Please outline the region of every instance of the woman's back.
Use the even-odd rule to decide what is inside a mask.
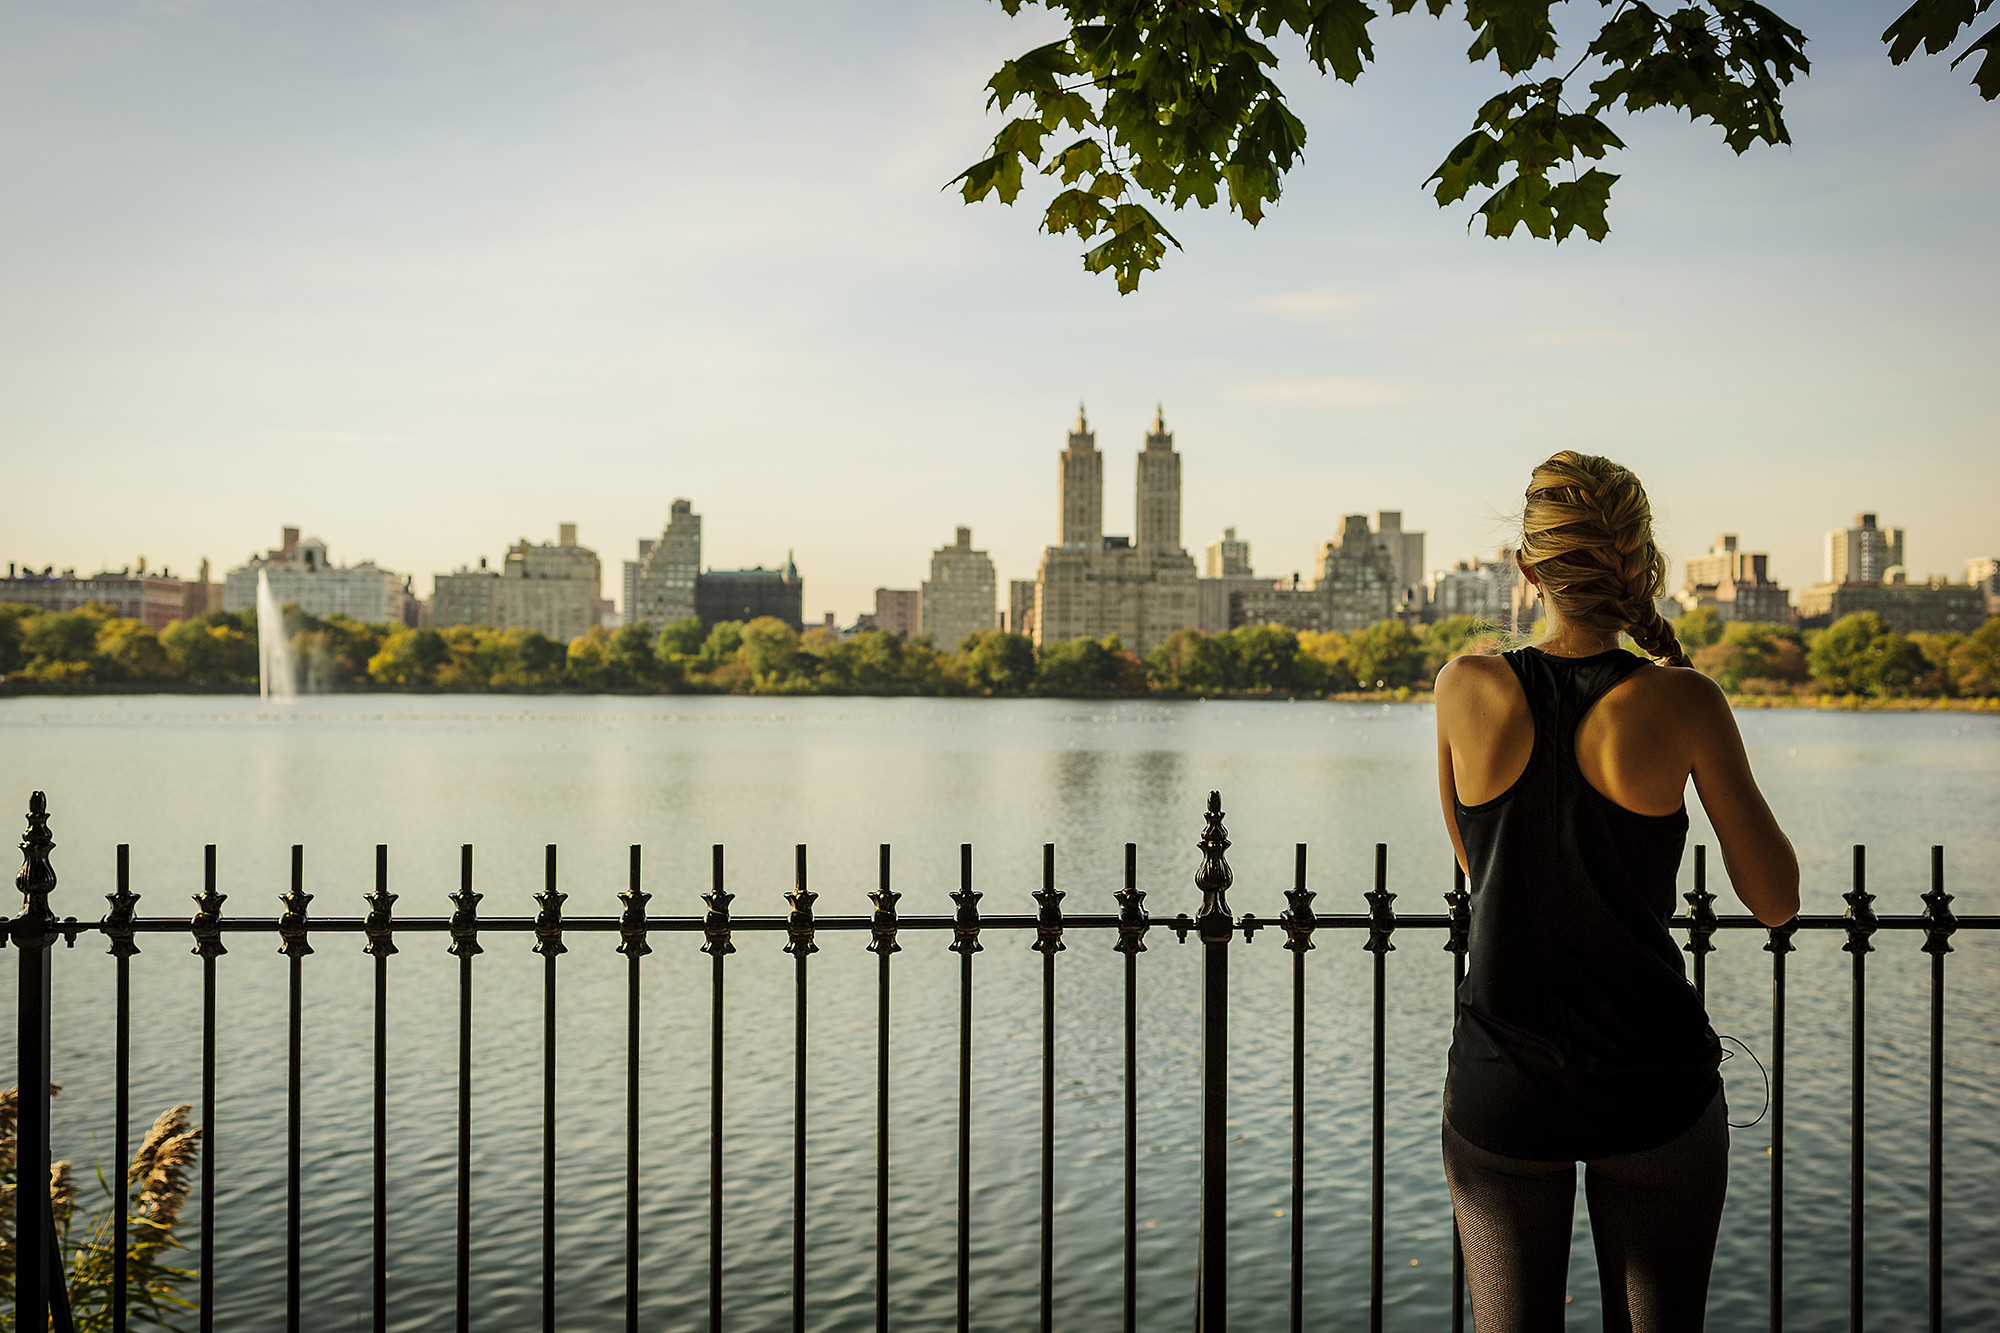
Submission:
[[[1446,1091],[1446,1116],[1466,1139],[1492,1152],[1529,1159],[1576,1160],[1645,1150],[1680,1135],[1714,1098],[1719,1051],[1667,927],[1688,823],[1684,807],[1635,811],[1589,780],[1580,744],[1590,739],[1600,774],[1648,770],[1643,747],[1662,742],[1646,696],[1663,686],[1639,678],[1653,669],[1622,649],[1566,659],[1528,648],[1491,661],[1512,680],[1490,682],[1508,725],[1487,729],[1501,760],[1468,752],[1478,779],[1451,812],[1471,880],[1471,933]],[[1617,793],[1659,807],[1666,793],[1625,782]],[[1640,705],[1608,719],[1602,710],[1638,694]]]

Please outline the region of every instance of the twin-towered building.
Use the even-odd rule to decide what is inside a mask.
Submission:
[[[1181,543],[1182,468],[1161,413],[1157,413],[1136,461],[1136,536],[1106,536],[1103,531],[1103,460],[1082,407],[1060,463],[1060,543],[1044,549],[1037,578],[1032,634],[1038,643],[1117,635],[1127,647],[1143,654],[1177,630],[1198,624],[1198,576],[1194,560]]]

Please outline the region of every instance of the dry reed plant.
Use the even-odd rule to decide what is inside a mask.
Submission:
[[[199,1157],[202,1129],[189,1124],[190,1105],[182,1104],[161,1114],[143,1139],[121,1181],[113,1184],[99,1164],[95,1173],[104,1199],[79,1219],[72,1165],[64,1160],[51,1165],[48,1189],[65,1271],[73,1321],[77,1333],[108,1333],[116,1278],[115,1189],[124,1189],[128,1201],[126,1295],[131,1326],[175,1327],[168,1318],[175,1311],[196,1308],[180,1291],[197,1274],[159,1262],[161,1255],[182,1245],[174,1233],[191,1188],[190,1172]],[[14,1225],[18,1156],[18,1092],[12,1087],[0,1093],[0,1211],[0,1296],[12,1297],[15,1266]],[[10,1313],[0,1315],[0,1333],[15,1333],[15,1321]]]

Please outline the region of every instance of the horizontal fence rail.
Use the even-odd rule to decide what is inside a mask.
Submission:
[[[656,935],[696,936],[711,965],[708,1306],[711,1330],[723,1329],[723,1168],[726,963],[739,933],[782,934],[794,965],[794,1106],[791,1298],[793,1328],[807,1327],[806,1200],[809,961],[823,932],[863,934],[877,959],[875,1313],[878,1330],[890,1328],[890,963],[906,932],[936,932],[959,959],[957,1122],[956,1328],[970,1328],[973,964],[988,932],[1019,932],[1042,957],[1039,1327],[1054,1326],[1055,964],[1071,932],[1105,932],[1123,960],[1123,1169],[1122,1328],[1136,1329],[1138,1101],[1136,962],[1156,928],[1203,946],[1199,1238],[1194,1258],[1197,1330],[1218,1333],[1227,1327],[1228,946],[1273,929],[1292,956],[1292,1097],[1289,1328],[1304,1328],[1307,956],[1321,931],[1354,931],[1372,966],[1369,1328],[1382,1329],[1387,959],[1401,931],[1441,931],[1457,985],[1464,977],[1471,897],[1456,865],[1443,913],[1397,913],[1388,886],[1388,846],[1377,844],[1365,912],[1321,913],[1307,884],[1307,845],[1298,843],[1286,906],[1275,919],[1231,911],[1227,837],[1219,795],[1211,792],[1199,846],[1199,911],[1158,920],[1147,911],[1130,842],[1112,912],[1065,912],[1052,843],[1045,846],[1034,913],[982,913],[970,844],[962,845],[951,915],[901,914],[885,843],[868,915],[817,915],[802,844],[783,915],[735,915],[721,844],[714,847],[701,915],[652,915],[636,844],[617,916],[565,916],[556,845],[548,845],[534,916],[480,917],[471,845],[461,847],[459,884],[447,916],[395,916],[387,847],[378,844],[363,917],[311,916],[301,846],[292,847],[289,884],[276,917],[226,916],[210,845],[192,918],[138,917],[126,845],[119,845],[108,913],[93,923],[53,914],[56,880],[45,796],[33,794],[18,880],[24,903],[0,938],[18,952],[18,1180],[48,1179],[52,946],[99,933],[116,961],[114,1162],[129,1158],[130,964],[143,936],[188,936],[202,961],[202,1151],[198,1315],[201,1333],[213,1330],[217,962],[241,936],[274,937],[289,966],[285,1329],[295,1333],[301,1318],[303,973],[315,936],[357,936],[374,965],[372,1329],[388,1328],[388,967],[403,935],[445,936],[458,968],[455,1321],[461,1333],[471,1329],[472,1088],[475,960],[492,936],[528,936],[543,962],[541,1327],[553,1333],[557,1319],[556,1206],[558,965],[572,935],[614,936],[627,964],[625,1099],[625,1328],[640,1328],[641,971]],[[2000,930],[2000,915],[1954,916],[1940,847],[1933,847],[1921,914],[1877,915],[1858,845],[1844,915],[1801,915],[1779,927],[1713,911],[1705,847],[1696,846],[1688,912],[1669,923],[1686,934],[1692,984],[1705,995],[1707,960],[1718,932],[1763,931],[1772,967],[1769,1321],[1783,1328],[1786,961],[1798,931],[1839,931],[1852,958],[1849,1279],[1851,1328],[1863,1328],[1867,958],[1881,932],[1916,934],[1930,959],[1928,1328],[1943,1329],[1943,1067],[1945,963],[1956,930]],[[47,1191],[23,1187],[16,1194],[16,1328],[71,1329],[62,1261]],[[115,1190],[112,1329],[126,1330],[126,1191]],[[1465,1326],[1462,1252],[1453,1229],[1452,1329]]]

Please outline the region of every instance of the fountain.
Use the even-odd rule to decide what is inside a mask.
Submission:
[[[283,615],[269,586],[267,571],[260,569],[258,573],[257,598],[259,677],[260,698],[267,701],[290,702],[296,697],[297,681],[289,639],[284,630]]]

